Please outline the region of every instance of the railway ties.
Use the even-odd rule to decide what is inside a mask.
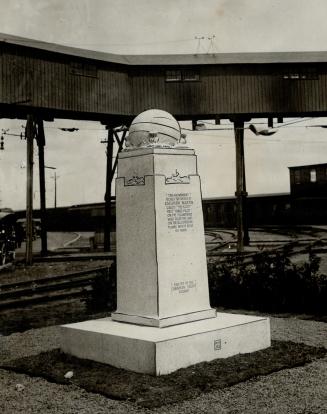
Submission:
[[[109,266],[105,266],[67,274],[63,275],[28,281],[24,281],[0,286],[0,310],[4,310],[22,307],[61,300],[81,297],[86,293],[92,291],[92,283],[101,271],[108,270]]]

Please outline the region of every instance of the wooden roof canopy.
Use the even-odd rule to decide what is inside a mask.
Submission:
[[[173,54],[163,55],[159,54],[143,55],[125,55],[101,52],[72,47],[30,39],[12,35],[0,33],[0,42],[20,46],[73,56],[94,60],[131,66],[166,65],[205,65],[246,64],[259,64],[282,63],[327,63],[327,51],[300,52],[268,52],[246,53],[182,54]]]
[[[251,117],[294,116],[324,116],[327,112],[327,52],[284,52],[169,55],[120,55],[74,48],[0,33],[0,109],[4,117],[23,117],[32,110],[42,115],[44,119],[52,117],[97,120],[104,122],[127,122],[144,109],[155,108],[166,110],[179,119],[208,119],[213,117],[232,118],[236,116]]]

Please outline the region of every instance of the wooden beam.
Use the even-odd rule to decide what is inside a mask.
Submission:
[[[27,118],[25,134],[26,138],[27,148],[27,176],[26,199],[26,264],[31,265],[33,261],[33,162],[33,142],[35,134],[35,128],[34,119],[33,115],[28,115]]]
[[[46,197],[45,174],[44,152],[45,140],[43,120],[39,119],[37,122],[38,129],[37,130],[37,140],[39,159],[39,174],[40,196],[40,205],[41,227],[41,254],[46,255],[48,251],[47,246],[47,238],[46,215]]]
[[[107,127],[108,131],[107,149],[106,153],[107,157],[106,178],[106,182],[105,205],[105,211],[104,234],[104,251],[106,252],[110,251],[111,246],[110,239],[112,223],[111,208],[111,189],[113,176],[112,171],[113,148],[114,138],[114,131],[112,127]]]
[[[114,133],[114,135],[118,144],[118,150],[115,159],[114,164],[112,168],[112,178],[110,179],[113,179],[117,166],[118,162],[118,157],[119,151],[120,153],[123,148],[123,145],[125,141],[126,133],[127,135],[127,130],[125,130],[120,140],[118,134],[115,130]]]
[[[245,171],[244,148],[244,120],[236,119],[234,122],[235,146],[236,154],[236,205],[237,210],[236,213],[237,241],[237,251],[241,253],[244,249],[244,245],[249,245],[249,239],[246,216],[247,216],[246,209],[246,199],[247,195],[246,188]]]
[[[242,205],[243,221],[243,245],[245,246],[249,246],[250,242],[248,226],[247,202],[247,198],[248,194],[246,190],[246,179],[245,164],[244,143],[244,127],[243,129],[243,138],[241,144],[241,148],[242,170],[243,180],[242,197],[242,201],[243,207]]]
[[[107,170],[105,204],[105,217],[104,240],[104,251],[110,251],[110,237],[112,225],[111,204],[111,191],[112,183],[118,163],[118,156],[119,152],[123,149],[123,146],[127,132],[127,129],[124,130],[121,139],[117,132],[112,128],[108,128],[107,154]],[[114,163],[112,166],[113,154],[113,146],[114,140],[115,138],[118,145],[118,148]]]

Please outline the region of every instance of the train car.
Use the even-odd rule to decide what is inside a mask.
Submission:
[[[278,193],[274,194],[252,195],[247,198],[246,219],[249,226],[252,227],[258,225],[283,225],[293,223],[291,207],[291,199],[289,193]],[[219,227],[234,228],[236,225],[236,197],[224,197],[222,198],[211,198],[203,199],[203,211],[205,227]]]
[[[0,265],[2,266],[6,264],[14,261],[15,257],[15,250],[17,241],[16,234],[16,218],[15,213],[8,209],[0,211]]]

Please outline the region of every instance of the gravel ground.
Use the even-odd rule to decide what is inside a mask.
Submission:
[[[244,382],[231,387],[205,394],[201,397],[171,406],[162,407],[151,412],[162,413],[223,413],[236,414],[240,413],[316,414],[327,413],[327,357],[302,367],[285,370]],[[74,386],[64,386],[48,382],[40,378],[32,378],[22,374],[17,374],[0,369],[0,409],[3,414],[30,413],[130,413],[150,412],[148,410],[138,409],[128,403],[110,400],[100,395],[92,394]],[[58,327],[48,327],[0,338],[0,360],[5,361],[24,356],[32,355],[58,347],[59,341],[59,334]],[[327,347],[327,323],[304,320],[293,318],[271,318],[272,339],[287,340],[305,343],[309,345]],[[21,384],[25,387],[21,392],[16,389],[17,384]]]

